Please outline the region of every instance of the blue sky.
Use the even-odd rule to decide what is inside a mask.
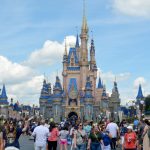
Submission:
[[[0,83],[6,83],[6,85],[8,96],[20,101],[25,104],[30,102],[38,104],[38,100],[44,72],[52,84],[57,71],[61,72],[61,59],[63,52],[65,36],[66,38],[67,36],[68,44],[74,42],[77,31],[76,30],[77,26],[79,35],[81,26],[83,9],[83,1],[81,0],[72,1],[68,0],[25,0],[27,1],[19,0],[0,0],[0,64],[1,68],[0,75]],[[116,75],[118,81],[118,85],[123,104],[129,99],[134,99],[137,92],[138,84],[141,83],[143,87],[144,94],[146,95],[150,93],[150,73],[149,69],[150,63],[149,57],[150,53],[149,48],[150,50],[150,0],[145,0],[86,0],[86,12],[89,29],[89,43],[91,38],[91,31],[93,31],[93,36],[95,41],[97,65],[100,69],[101,75],[108,91],[110,93],[113,85],[113,81]]]

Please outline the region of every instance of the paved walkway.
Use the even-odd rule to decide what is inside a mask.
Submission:
[[[22,135],[20,138],[20,150],[34,150],[34,141],[33,140],[29,140],[29,136]],[[121,150],[121,144],[117,149],[117,150]],[[70,150],[70,146],[68,146],[68,150]],[[59,150],[59,148],[58,146],[57,150]],[[59,143],[58,145],[59,147]]]
[[[33,140],[29,140],[29,136],[22,135],[20,138],[20,150],[34,150],[34,141]]]

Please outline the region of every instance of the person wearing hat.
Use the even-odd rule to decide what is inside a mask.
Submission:
[[[125,150],[136,150],[137,146],[137,137],[135,132],[133,132],[133,128],[130,124],[127,128],[127,133],[125,134],[123,148]]]

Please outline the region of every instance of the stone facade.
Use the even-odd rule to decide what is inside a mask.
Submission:
[[[78,117],[82,120],[86,119],[89,120],[96,120],[100,113],[104,112],[105,113],[110,110],[113,111],[117,111],[120,105],[120,101],[119,94],[116,81],[114,82],[114,86],[111,97],[108,96],[108,92],[107,94],[105,85],[103,85],[100,76],[98,82],[98,86],[96,86],[97,80],[97,66],[95,58],[95,50],[94,41],[92,38],[91,43],[90,50],[88,50],[88,28],[86,18],[84,15],[83,18],[81,32],[80,37],[81,43],[79,46],[79,38],[77,34],[76,42],[75,46],[70,48],[68,53],[66,45],[65,48],[63,58],[63,69],[62,73],[63,81],[62,85],[58,76],[56,77],[56,81],[52,92],[51,88],[51,84],[46,82],[46,80],[43,81],[43,86],[41,91],[41,95],[39,100],[40,106],[40,114],[47,118],[54,118],[54,121],[58,122],[65,118],[70,117],[74,115]],[[87,59],[90,58],[90,60]]]
[[[7,96],[5,86],[4,84],[3,86],[0,97],[0,117],[2,117],[7,118],[8,116],[8,103],[9,105]]]

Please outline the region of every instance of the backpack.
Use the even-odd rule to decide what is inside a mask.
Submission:
[[[109,134],[104,134],[102,140],[103,140],[104,146],[108,146],[111,142],[111,140],[109,136],[107,135]]]
[[[150,141],[150,126],[147,131],[147,134]]]

